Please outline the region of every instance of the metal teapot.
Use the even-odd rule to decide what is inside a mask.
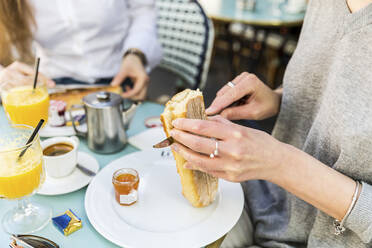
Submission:
[[[83,107],[86,114],[87,132],[84,132],[76,128],[74,121],[72,121],[74,130],[78,136],[86,137],[87,139],[88,147],[93,151],[99,153],[112,153],[117,152],[124,148],[127,142],[126,127],[130,120],[128,120],[127,115],[129,114],[133,116],[135,109],[138,104],[131,103],[129,107],[125,107],[126,103],[131,100],[123,99],[120,95],[109,92],[95,92],[83,97],[83,105],[75,105],[70,108],[70,114],[71,120],[73,120],[71,111],[74,109]]]

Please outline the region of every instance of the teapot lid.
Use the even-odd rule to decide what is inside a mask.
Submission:
[[[113,107],[121,104],[123,100],[121,96],[115,93],[109,92],[102,91],[98,92],[95,92],[83,97],[83,101],[85,105],[86,105],[93,108],[104,108]]]

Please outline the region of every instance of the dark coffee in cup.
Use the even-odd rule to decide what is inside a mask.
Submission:
[[[57,156],[65,154],[73,150],[74,147],[70,144],[66,143],[58,143],[51,145],[47,147],[43,150],[43,155],[46,156]]]

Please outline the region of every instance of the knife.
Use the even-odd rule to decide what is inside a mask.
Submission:
[[[96,89],[99,90],[99,88],[103,88],[108,86],[110,85],[100,84],[72,84],[70,85],[58,85],[53,88],[49,88],[48,91],[49,95],[50,94],[64,93],[71,90],[92,89]]]
[[[172,136],[169,137],[158,143],[154,145],[153,144],[153,148],[164,148],[169,146],[173,144],[174,142],[174,140]]]
[[[154,145],[153,144],[153,148],[163,148],[167,147],[171,145],[175,142],[173,138],[171,136],[167,138]],[[227,107],[226,108],[239,106],[244,105],[249,97],[249,95],[245,95],[247,96],[244,96],[238,100],[234,102]]]

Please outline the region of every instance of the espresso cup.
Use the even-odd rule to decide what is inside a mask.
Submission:
[[[45,166],[46,172],[49,177],[59,178],[67,176],[72,173],[75,168],[77,164],[79,140],[75,135],[71,137],[57,137],[51,138],[44,140],[41,144],[43,151],[43,155]],[[45,149],[57,144],[63,144],[71,146],[71,150],[63,154],[58,154],[50,156],[44,154]]]

